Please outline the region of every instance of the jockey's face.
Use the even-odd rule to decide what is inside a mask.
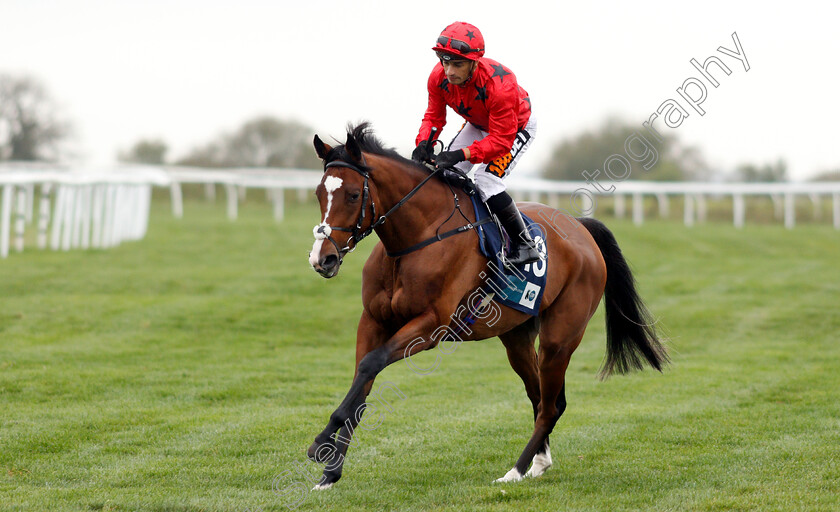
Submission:
[[[441,60],[447,80],[454,85],[462,85],[470,78],[475,64],[471,61],[465,60]]]

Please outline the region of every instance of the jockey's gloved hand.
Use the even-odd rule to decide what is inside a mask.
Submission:
[[[460,162],[466,160],[464,152],[462,149],[451,151],[446,151],[439,154],[436,158],[435,163],[436,167],[440,168],[447,167],[451,167]]]
[[[411,157],[414,161],[422,163],[431,161],[434,155],[433,146],[431,142],[424,140],[419,143],[413,152]]]

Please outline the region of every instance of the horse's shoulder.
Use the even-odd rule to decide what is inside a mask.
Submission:
[[[370,255],[364,265],[362,274],[363,282],[363,294],[366,287],[373,287],[380,289],[387,288],[392,286],[393,268],[395,263],[393,259],[388,258],[382,242],[378,242],[374,247]]]

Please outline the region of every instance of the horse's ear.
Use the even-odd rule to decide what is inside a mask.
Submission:
[[[315,150],[319,158],[323,160],[325,159],[327,154],[332,148],[332,147],[325,143],[319,138],[317,133],[314,138],[314,144]]]
[[[361,163],[362,159],[362,155],[361,150],[358,145],[355,139],[352,135],[348,133],[347,139],[345,144],[345,148],[353,161],[356,163]]]

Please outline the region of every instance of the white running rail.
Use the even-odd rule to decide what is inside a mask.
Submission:
[[[33,221],[37,204],[37,246],[41,249],[63,250],[113,247],[126,240],[138,240],[144,238],[148,225],[152,187],[169,187],[173,214],[177,218],[184,216],[181,184],[204,184],[211,193],[218,184],[226,191],[227,216],[232,220],[237,218],[239,204],[248,188],[264,189],[273,205],[275,220],[283,221],[284,190],[312,191],[320,181],[323,174],[319,171],[295,169],[227,169],[219,170],[158,166],[123,166],[95,169],[53,165],[4,163],[0,167],[0,258],[6,258],[12,244],[17,252],[24,251],[24,227]],[[831,198],[834,229],[840,230],[840,182],[764,183],[723,183],[623,181],[610,188],[589,183],[545,180],[515,174],[507,179],[508,188],[517,199],[543,201],[571,215],[579,216],[593,213],[593,202],[605,196],[613,198],[616,216],[625,217],[629,198],[632,218],[637,225],[644,223],[644,197],[655,197],[661,217],[669,215],[669,198],[683,197],[683,221],[688,227],[706,219],[706,199],[716,197],[732,197],[733,226],[744,227],[747,211],[745,198],[752,196],[771,197],[777,216],[783,217],[785,227],[792,229],[795,225],[795,205],[797,197],[807,197],[814,206],[815,216],[821,212],[823,198]]]

